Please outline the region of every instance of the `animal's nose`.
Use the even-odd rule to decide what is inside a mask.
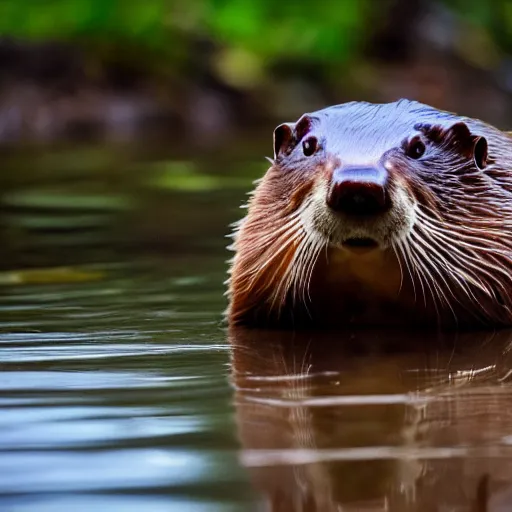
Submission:
[[[390,208],[390,202],[386,187],[388,177],[388,173],[384,168],[378,167],[346,167],[336,169],[333,173],[331,184],[327,196],[327,205],[332,209],[338,212],[353,215],[365,216],[376,215],[384,212]]]

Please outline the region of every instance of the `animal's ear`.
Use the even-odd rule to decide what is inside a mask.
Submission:
[[[476,138],[474,145],[473,152],[473,156],[476,167],[482,170],[488,165],[489,161],[488,150],[488,146],[486,138],[482,136]]]
[[[297,122],[295,127],[296,137],[299,142],[311,129],[313,125],[313,120],[308,114],[304,114]]]
[[[283,123],[275,128],[273,136],[274,148],[274,159],[277,159],[280,154],[290,148],[294,139],[293,131],[294,123]]]
[[[469,159],[473,159],[475,166],[482,171],[489,163],[487,140],[482,136],[474,135],[466,123],[461,121],[447,127],[424,125],[420,128],[430,140],[441,145],[448,149],[452,150]]]
[[[475,166],[482,171],[489,163],[488,152],[488,146],[486,138],[482,136],[474,135],[466,123],[462,122],[457,122],[446,130],[444,137],[445,143],[450,145],[454,149],[465,156],[469,159],[473,159]]]

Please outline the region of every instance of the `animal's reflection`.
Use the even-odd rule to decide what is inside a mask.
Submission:
[[[512,388],[509,382],[512,378],[512,331],[478,334],[429,335],[416,332],[407,334],[362,332],[356,334],[300,333],[232,328],[228,334],[233,347],[232,369],[239,434],[242,446],[240,457],[269,510],[278,512],[313,511],[512,511]]]

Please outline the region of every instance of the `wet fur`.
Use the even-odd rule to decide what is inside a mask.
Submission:
[[[508,134],[482,122],[440,111],[419,103],[403,100],[390,104],[348,103],[305,115],[295,124],[276,130],[276,154],[272,165],[251,195],[247,216],[234,227],[234,253],[228,283],[228,320],[235,324],[299,326],[356,323],[420,323],[445,326],[512,325],[512,140]],[[341,218],[329,211],[324,199],[334,168],[345,162],[357,165],[381,163],[388,169],[393,208],[382,216],[357,221]],[[359,256],[348,253],[341,245],[346,237],[370,235],[379,241],[380,250]],[[412,137],[420,137],[428,148],[420,160],[409,159],[404,148]],[[302,140],[312,133],[318,138],[321,148],[314,157],[304,157],[299,150]],[[489,145],[486,164],[481,170],[474,161],[475,142],[483,136]]]

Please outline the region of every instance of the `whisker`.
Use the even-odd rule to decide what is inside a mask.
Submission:
[[[421,278],[421,274],[418,270],[418,265],[411,251],[411,246],[410,242],[408,243],[404,243],[402,246],[407,256],[407,260],[411,262],[411,266],[416,270],[416,274],[418,277],[419,283],[421,287],[425,306],[427,305],[427,303],[424,285],[423,286],[423,281]]]
[[[493,217],[476,218],[468,208],[467,217],[460,217],[462,209],[458,206],[459,210],[456,216],[453,211],[443,214],[424,205],[416,209],[416,223],[408,237],[403,256],[416,255],[415,271],[429,277],[439,299],[449,307],[454,315],[454,302],[472,316],[486,320],[500,320],[505,314],[509,317],[512,310],[512,276],[510,270],[512,263],[512,230],[503,230],[504,222],[501,217],[497,220]],[[500,308],[493,306],[500,300]],[[481,301],[486,297],[487,301]]]
[[[416,286],[415,282],[414,275],[409,264],[409,260],[405,249],[403,246],[404,242],[400,240],[395,242],[398,249],[407,269],[409,277],[410,277],[413,290],[414,300],[417,303],[417,297]],[[400,257],[399,259],[399,265],[400,263]]]
[[[424,303],[427,308],[427,301],[423,284],[424,282],[430,293],[438,321],[441,321],[441,314],[439,309],[438,300],[442,303],[444,298],[440,294],[439,289],[435,282],[431,273],[427,266],[424,255],[418,245],[411,240],[410,246],[411,252],[414,256],[413,261],[416,267],[418,277],[424,293]],[[420,253],[419,256],[418,258],[418,252]],[[434,286],[434,289],[431,287]]]
[[[429,276],[437,296],[441,304],[445,303],[452,313],[454,317],[455,321],[457,321],[457,317],[449,299],[448,298],[438,282],[434,277],[432,273],[433,272],[440,277],[441,281],[445,284],[449,293],[456,299],[451,288],[442,272],[433,264],[433,260],[439,264],[441,263],[436,259],[436,254],[432,255],[432,254],[427,255],[422,245],[425,244],[428,249],[428,245],[421,237],[417,236],[415,239],[414,249],[418,251],[421,256],[419,260],[423,269]],[[439,311],[435,304],[437,314],[440,315]],[[428,279],[427,284],[432,291]],[[432,297],[435,302],[433,293]],[[414,231],[410,234],[413,235]]]
[[[401,293],[403,285],[404,277],[402,265],[399,254],[397,249],[396,244],[392,244],[392,249],[398,262],[400,271],[400,283],[398,292],[398,296]]]

